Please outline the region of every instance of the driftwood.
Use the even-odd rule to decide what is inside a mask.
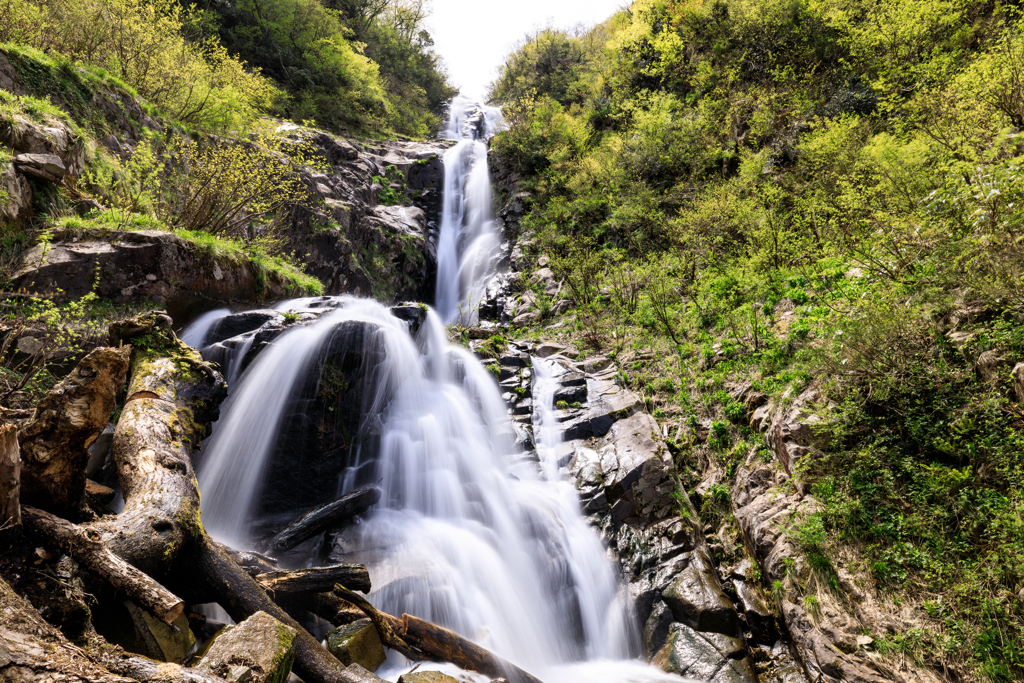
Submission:
[[[368,509],[380,500],[381,490],[371,485],[351,492],[332,502],[304,513],[266,543],[266,548],[275,553],[287,551],[299,544],[329,529],[340,527]]]
[[[132,679],[141,683],[225,683],[224,679],[201,671],[171,663],[157,662],[141,656],[131,654],[114,648],[105,647],[90,651],[91,658],[112,673]]]
[[[172,624],[184,611],[184,602],[152,578],[113,554],[103,542],[98,531],[88,527],[81,527],[30,506],[24,506],[22,511],[24,526],[43,540],[52,543],[65,552],[80,565],[98,576],[117,591],[125,595],[165,623]]]
[[[86,481],[87,449],[108,423],[117,393],[123,385],[128,367],[129,350],[101,347],[90,352],[66,378],[56,385],[38,405],[30,418],[24,423],[19,432],[21,456],[21,501],[65,516],[77,514],[82,507]]]
[[[265,590],[207,536],[200,518],[199,493],[191,461],[192,449],[206,434],[206,425],[216,417],[217,407],[227,391],[223,379],[190,348],[181,343],[170,330],[170,319],[161,314],[152,314],[111,326],[111,343],[130,342],[141,335],[146,340],[132,352],[132,369],[127,401],[113,437],[113,453],[126,505],[120,514],[95,524],[105,530],[104,541],[117,555],[157,579],[191,603],[216,601],[238,622],[262,610],[297,630],[294,671],[307,683],[331,683],[338,681],[354,683],[358,680],[311,635],[269,598]]]
[[[372,589],[369,574],[364,565],[343,565],[338,565],[290,571],[278,571],[262,573],[255,576],[256,581],[273,595],[290,595],[302,593],[320,593],[331,590],[335,584],[341,584],[347,588],[365,593]]]
[[[410,658],[452,663],[466,670],[478,672],[493,677],[503,677],[514,683],[541,683],[538,679],[511,663],[449,630],[405,613],[399,618],[376,609],[368,601],[349,590],[339,586],[334,589],[334,595],[354,604],[372,620],[383,643]]]
[[[15,526],[21,523],[20,498],[20,455],[16,425],[0,425],[0,528],[10,525]]]

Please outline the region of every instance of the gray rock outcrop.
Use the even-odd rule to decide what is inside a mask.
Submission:
[[[288,679],[294,658],[293,643],[296,636],[296,630],[264,612],[257,612],[236,626],[228,627],[218,634],[213,643],[195,667],[199,671],[221,677],[232,683],[283,683]]]

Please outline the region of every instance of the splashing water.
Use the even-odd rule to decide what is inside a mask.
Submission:
[[[639,636],[626,588],[619,582],[617,564],[609,558],[597,534],[582,517],[575,489],[559,475],[556,453],[562,440],[551,403],[559,369],[552,363],[535,359],[536,430],[540,463],[517,448],[505,405],[494,379],[469,351],[448,344],[440,317],[431,310],[414,339],[407,324],[373,301],[344,297],[337,308],[310,325],[296,327],[282,335],[252,363],[232,392],[199,469],[204,524],[217,539],[236,544],[246,543],[249,520],[289,397],[332,331],[346,321],[370,322],[381,361],[367,365],[365,387],[371,387],[364,427],[380,434],[379,452],[355,454],[338,491],[357,486],[354,473],[371,466],[384,491],[381,502],[362,524],[350,528],[335,545],[335,560],[366,563],[375,587],[369,599],[387,612],[412,614],[455,630],[551,683],[578,681],[679,681],[632,658],[639,653]],[[382,674],[393,677],[402,672],[405,660],[394,654]]]
[[[492,196],[487,159],[487,140],[497,132],[501,125],[500,109],[484,106],[464,97],[457,97],[452,101],[448,125],[443,137],[459,141],[444,156],[445,174],[441,226],[438,239],[438,253],[436,309],[446,324],[457,322],[468,324],[476,322],[478,309],[486,287],[495,270],[500,254],[500,237],[491,217]]]

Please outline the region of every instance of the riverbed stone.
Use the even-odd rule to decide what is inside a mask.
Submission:
[[[234,627],[229,627],[219,634],[214,643],[195,667],[200,671],[225,678],[228,682],[241,683],[284,683],[288,678],[294,658],[293,643],[297,634],[295,629],[279,621],[267,613],[259,611]]]
[[[399,678],[398,683],[460,683],[457,679],[437,671],[419,671],[408,674],[404,674]]]
[[[698,632],[682,623],[671,623],[665,646],[652,658],[652,664],[667,672],[677,674],[687,678],[710,683],[756,683],[758,679],[743,643],[737,639],[722,634]]]
[[[355,622],[340,627],[328,632],[326,636],[328,650],[345,665],[356,663],[370,671],[375,671],[386,661],[386,655],[377,632],[370,619],[361,619]]]

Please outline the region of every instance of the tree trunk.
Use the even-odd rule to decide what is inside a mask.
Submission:
[[[115,404],[116,394],[124,384],[129,358],[129,349],[100,347],[90,352],[66,378],[56,385],[38,405],[33,414],[21,428],[19,434],[21,457],[21,501],[64,516],[74,517],[82,508],[86,477],[85,472],[88,456],[87,449],[107,424]]]
[[[191,602],[216,601],[238,622],[262,610],[297,630],[295,672],[308,683],[329,683],[356,680],[311,635],[268,597],[265,590],[208,537],[201,522],[199,492],[191,461],[192,449],[205,435],[227,388],[221,376],[202,361],[196,352],[179,341],[170,330],[170,319],[156,313],[110,326],[112,342],[138,340],[132,355],[132,369],[127,401],[114,434],[113,451],[126,507],[117,517],[96,524],[105,528],[105,541],[115,553]]]
[[[365,565],[338,565],[327,567],[320,567],[290,571],[280,571],[263,573],[255,576],[255,580],[274,595],[290,595],[302,593],[320,593],[332,590],[335,585],[340,583],[347,588],[365,593],[370,592],[371,584],[369,575]]]
[[[305,513],[272,538],[267,544],[269,551],[277,553],[287,551],[306,540],[329,529],[338,528],[378,502],[381,495],[380,488],[369,486],[351,492],[328,504]]]
[[[21,522],[20,491],[20,453],[16,426],[10,424],[0,426],[0,530],[9,526],[18,526]]]
[[[98,531],[88,527],[81,527],[32,507],[23,506],[23,518],[25,527],[36,534],[43,541],[55,544],[79,564],[104,580],[116,591],[122,593],[165,623],[172,624],[184,611],[184,602],[156,581],[111,552],[103,542]]]
[[[106,647],[95,651],[90,651],[90,655],[106,669],[121,676],[125,676],[141,683],[225,683],[224,679],[197,670],[171,663],[157,662],[144,657]]]

